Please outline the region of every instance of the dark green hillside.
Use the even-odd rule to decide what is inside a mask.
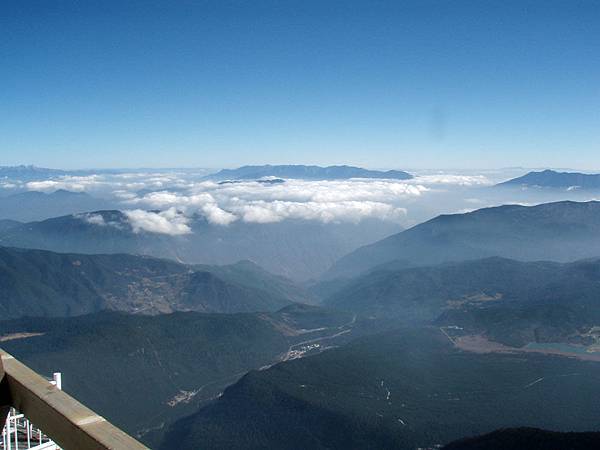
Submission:
[[[355,276],[368,271],[379,265],[397,260],[405,261],[414,266],[428,265],[451,261],[457,261],[497,256],[527,261],[546,260],[567,262],[600,255],[600,202],[587,202],[581,203],[565,201],[529,207],[516,205],[509,205],[482,209],[465,214],[441,215],[429,221],[370,245],[361,248],[340,259],[326,275],[330,278]]]
[[[152,317],[124,315],[117,313],[102,313],[71,319],[51,319],[43,322],[23,320],[0,324],[3,334],[19,331],[45,333],[41,336],[3,342],[1,347],[44,375],[60,370],[64,377],[64,389],[90,407],[132,433],[159,425],[164,421],[186,413],[191,404],[198,405],[199,399],[213,396],[225,385],[232,382],[246,371],[270,363],[288,348],[287,339],[268,322],[255,315],[206,315],[195,313],[177,313]],[[177,401],[177,395],[182,395],[180,403],[170,406],[168,402]],[[198,398],[192,394],[200,389]],[[191,396],[186,403],[186,393]]]
[[[349,321],[348,315],[300,305],[287,308],[280,313],[224,314],[178,313],[154,316],[130,315],[106,312],[73,318],[33,319],[29,318],[0,322],[1,347],[41,373],[51,375],[55,370],[63,373],[65,390],[92,408],[132,433],[145,435],[144,431],[192,412],[209,399],[215,396],[249,370],[274,363],[282,358],[292,344],[324,333],[337,331],[337,327]],[[321,332],[305,333],[308,319],[314,328],[325,327]],[[17,333],[42,334],[23,339],[11,339]]]
[[[483,335],[490,340],[514,347],[521,347],[529,343],[566,343],[581,346],[591,346],[600,344],[600,330],[594,331],[600,324],[600,308],[598,299],[578,298],[569,303],[529,304],[516,303],[484,305],[480,307],[466,307],[447,310],[434,322],[439,325],[449,327],[460,327],[461,331],[454,335]]]
[[[352,315],[342,311],[333,309],[329,309],[318,306],[294,303],[276,312],[281,321],[287,324],[293,329],[312,330],[322,327],[336,327],[351,321]]]
[[[444,446],[442,450],[555,450],[559,449],[578,450],[586,450],[600,448],[600,432],[584,432],[580,433],[568,432],[563,433],[537,429],[533,428],[516,428],[498,430],[488,434],[471,438],[465,438]]]
[[[600,405],[596,400],[600,388],[600,363],[537,355],[477,354],[456,350],[438,328],[402,330],[357,340],[345,346],[316,356],[279,364],[265,371],[251,372],[230,388],[215,403],[176,423],[165,438],[160,449],[307,449],[412,449],[446,443],[462,437],[488,432],[498,428],[523,425],[560,430],[587,430],[597,428],[600,420]]]
[[[267,271],[260,266],[248,260],[244,260],[233,264],[218,266],[195,265],[193,270],[202,270],[210,272],[222,279],[243,286],[247,288],[270,293],[272,295],[277,295],[292,298],[294,302],[307,303],[315,303],[315,298],[304,289],[282,276],[273,274]]]
[[[191,310],[209,312],[231,312],[272,311],[294,302],[310,301],[309,295],[286,279],[272,275],[249,262],[242,263],[229,267],[206,266],[196,267],[156,258],[121,254],[107,255],[62,254],[39,250],[29,250],[0,247],[0,317],[5,319],[23,316],[68,316],[84,314],[109,309],[150,314],[180,310]]]
[[[565,264],[548,262],[522,262],[500,258],[487,259],[400,270],[380,270],[360,277],[325,301],[326,305],[356,313],[363,317],[382,319],[394,319],[404,324],[420,324],[435,321],[440,325],[465,327],[465,332],[485,335],[506,344],[520,346],[530,342],[562,342],[593,343],[592,337],[582,337],[593,326],[600,325],[600,259]]]

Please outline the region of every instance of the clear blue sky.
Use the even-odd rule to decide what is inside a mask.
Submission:
[[[0,165],[26,163],[55,167],[230,166],[252,163],[348,163],[373,167],[445,167],[558,166],[600,169],[600,2],[575,0],[371,1],[260,1],[49,1],[5,0],[0,15]]]

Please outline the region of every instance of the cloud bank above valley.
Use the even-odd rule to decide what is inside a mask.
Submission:
[[[115,199],[130,221],[135,232],[141,230],[170,234],[190,233],[189,222],[193,216],[203,216],[210,224],[226,226],[238,221],[250,223],[272,223],[290,219],[315,220],[325,223],[336,222],[357,222],[370,218],[398,222],[405,221],[407,214],[407,205],[440,186],[486,185],[490,182],[483,176],[429,175],[406,181],[382,179],[358,179],[311,181],[294,179],[280,180],[248,180],[228,182],[209,181],[183,172],[151,172],[113,174],[67,175],[51,179],[24,182],[17,186],[14,181],[4,188],[9,188],[50,193],[60,189],[75,192],[82,192]]]
[[[231,183],[219,183],[211,181],[201,181],[182,191],[165,190],[150,192],[123,199],[123,203],[149,209],[175,208],[187,215],[198,214],[203,215],[210,223],[218,225],[228,225],[238,220],[250,223],[271,223],[289,219],[317,220],[325,223],[332,222],[357,222],[366,218],[377,218],[382,220],[401,221],[406,215],[406,209],[403,204],[426,193],[429,188],[422,185],[388,180],[357,180],[319,181],[289,180],[273,184],[254,181],[243,181]]]
[[[204,179],[205,172],[173,171],[144,171],[117,173],[97,173],[66,175],[34,181],[0,180],[2,192],[37,191],[49,193],[59,190],[84,193],[110,200],[115,207],[123,212],[134,233],[143,231],[176,236],[192,233],[192,223],[199,217],[216,226],[229,226],[235,223],[265,224],[291,220],[309,220],[324,223],[356,223],[368,219],[388,221],[409,226],[443,213],[463,212],[482,207],[510,202],[488,188],[496,183],[498,174],[447,172],[424,172],[409,180],[375,179],[312,180],[282,179],[239,180],[220,182]],[[509,199],[515,203],[534,203],[540,200],[529,194]],[[84,215],[85,220],[96,225],[116,226],[116,223],[102,223],[102,216]]]

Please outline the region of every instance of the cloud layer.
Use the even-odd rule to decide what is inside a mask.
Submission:
[[[173,208],[187,215],[201,214],[212,224],[227,225],[238,220],[251,223],[270,223],[290,219],[318,220],[325,223],[334,222],[358,222],[366,218],[399,221],[406,215],[406,208],[399,204],[420,196],[429,189],[423,186],[388,180],[307,181],[300,180],[288,180],[284,183],[268,184],[251,181],[222,184],[206,181],[195,183],[187,190],[180,192],[166,190],[146,193],[123,199],[124,204],[151,209],[160,209]]]
[[[329,180],[322,181],[289,179],[282,182],[266,183],[261,180],[247,180],[224,183],[204,180],[197,174],[173,171],[169,172],[141,172],[112,174],[100,173],[77,176],[64,176],[51,179],[23,182],[11,180],[9,187],[7,182],[4,189],[32,190],[50,192],[60,189],[86,193],[112,200],[123,211],[133,230],[173,235],[191,234],[191,221],[194,216],[200,215],[213,225],[227,226],[236,222],[257,223],[272,223],[292,219],[313,220],[325,223],[340,222],[357,223],[367,218],[406,223],[408,210],[421,204],[424,197],[449,190],[486,186],[491,183],[484,175],[462,175],[437,173],[418,176],[410,180],[367,179]],[[104,223],[101,216],[86,215],[81,218],[95,225],[116,225]]]

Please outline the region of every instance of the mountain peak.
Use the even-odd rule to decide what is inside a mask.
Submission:
[[[573,189],[577,188],[586,189],[600,189],[600,174],[589,174],[577,172],[560,172],[549,169],[541,171],[532,171],[520,177],[509,180],[499,184],[498,186],[514,186]]]

